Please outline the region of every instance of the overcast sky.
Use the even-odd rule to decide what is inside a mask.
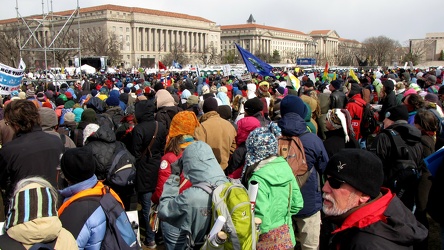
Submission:
[[[18,2],[18,13],[23,16],[46,13],[50,10],[57,11],[75,9],[78,1],[80,8],[107,4],[124,5],[128,7],[137,7],[182,13],[195,16],[199,16],[212,21],[219,25],[244,24],[251,13],[258,24],[300,31],[306,33],[316,30],[335,30],[341,38],[354,39],[361,42],[367,38],[382,35],[398,41],[404,46],[409,39],[424,38],[426,33],[437,32],[444,32],[443,20],[444,16],[444,1],[440,0],[305,0],[301,1],[289,0],[272,1],[258,0],[225,0],[219,1],[205,0],[75,0],[2,0],[0,11],[0,19],[4,19],[17,17],[16,4]]]

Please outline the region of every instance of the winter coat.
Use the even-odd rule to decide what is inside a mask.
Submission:
[[[202,189],[192,186],[180,194],[179,193],[180,178],[176,175],[172,174],[165,183],[163,191],[158,208],[158,215],[160,219],[167,222],[172,225],[192,234],[193,242],[202,242],[211,225],[212,216],[211,209],[212,206],[211,195]],[[188,146],[184,151],[182,156],[183,174],[193,184],[204,182],[217,186],[228,181],[224,173],[220,167],[209,145],[202,141],[197,141]]]
[[[439,223],[441,227],[444,226],[444,215],[441,203],[444,198],[444,165],[442,164],[438,168],[436,172],[435,176],[432,177],[432,185],[428,196],[427,211],[433,220]]]
[[[345,108],[349,111],[351,119],[351,124],[355,135],[355,139],[357,140],[362,137],[361,136],[360,131],[360,127],[362,120],[363,113],[366,102],[361,98],[361,94],[354,94],[350,99],[347,104]]]
[[[155,119],[159,122],[161,122],[164,124],[168,132],[171,122],[172,119],[178,112],[182,111],[182,108],[175,106],[163,106],[158,109],[155,115]]]
[[[381,110],[378,112],[379,116],[379,121],[382,122],[385,118],[385,116],[386,110],[392,107],[396,106],[396,98],[395,93],[396,92],[392,91],[388,93],[387,93],[385,97],[385,98],[382,99],[380,103],[382,104]]]
[[[257,181],[260,187],[257,196],[255,210],[255,216],[261,219],[262,223],[260,227],[261,233],[265,233],[282,225],[287,224],[292,232],[292,215],[294,215],[300,211],[304,205],[304,201],[298,185],[290,167],[287,162],[283,157],[277,157],[273,156],[261,161],[255,169],[249,181]],[[296,243],[293,233],[290,233],[292,240],[294,246]]]
[[[295,216],[303,218],[310,216],[316,213],[322,209],[322,192],[320,186],[320,178],[326,167],[329,158],[322,141],[315,133],[305,133],[307,130],[307,126],[304,120],[297,113],[292,112],[288,113],[278,121],[278,125],[281,129],[284,136],[298,136],[303,144],[307,163],[310,170],[313,166],[318,171],[313,171],[302,188],[301,187],[301,192],[304,199],[304,208]]]
[[[333,231],[329,248],[333,250],[340,249],[342,250],[353,249],[412,249],[413,244],[424,240],[427,236],[428,231],[422,224],[418,222],[412,213],[405,207],[400,199],[387,188],[381,188],[382,195],[374,200],[349,212],[346,217],[336,218],[332,217],[328,218],[340,226]]]
[[[237,147],[231,156],[229,160],[228,166],[225,170],[226,175],[231,175],[236,170],[236,176],[231,176],[235,178],[240,178],[239,171],[241,174],[245,162],[245,158],[247,151],[245,143],[251,131],[260,126],[260,121],[259,121],[253,117],[244,117],[243,119],[239,120],[237,124],[238,126],[236,138],[236,143]]]
[[[165,183],[171,174],[171,163],[175,162],[182,156],[182,152],[180,155],[176,155],[172,152],[169,152],[162,156],[160,165],[156,187],[154,193],[152,194],[151,201],[156,204],[159,204],[159,201],[161,196],[163,192],[163,188]],[[182,185],[180,188],[179,193],[181,193],[192,185],[189,181],[184,178],[183,174],[181,174],[180,177],[180,185]]]
[[[432,177],[430,172],[424,162],[422,161],[420,166],[422,173],[419,181],[418,188],[417,206],[416,211],[425,211],[427,206],[429,194],[432,184]],[[435,152],[435,147],[434,149],[435,141],[433,137],[424,133],[421,136],[421,142],[423,150],[422,159],[423,159]]]
[[[330,100],[329,109],[333,109],[337,108],[341,109],[345,108],[345,106],[347,102],[346,96],[343,91],[339,90],[334,90],[330,95]]]
[[[124,113],[123,109],[119,106],[115,106],[107,109],[107,110],[104,112],[110,116],[113,122],[114,126],[114,130],[116,130],[119,126],[120,128],[122,118],[124,117]]]
[[[164,150],[166,141],[167,131],[165,125],[161,122],[157,122],[158,130],[156,136],[154,134],[156,129],[156,122],[154,116],[155,106],[152,100],[146,100],[140,101],[135,104],[135,117],[138,122],[132,131],[132,147],[128,148],[136,159],[136,190],[140,193],[153,192],[155,191],[160,163]],[[149,152],[147,149],[154,135],[156,137]]]
[[[88,137],[86,143],[83,147],[89,148],[93,153],[94,159],[96,162],[96,167],[95,174],[99,180],[105,180],[109,169],[111,167],[114,153],[118,146],[118,144],[124,144],[118,141],[117,141],[114,133],[111,129],[106,126],[101,126],[97,131]]]
[[[59,214],[63,227],[70,231],[76,239],[79,249],[93,250],[100,249],[106,230],[106,217],[98,199],[86,198],[88,199],[80,199],[67,206],[61,215]],[[98,180],[94,174],[91,178],[68,187],[60,191],[60,194],[64,197],[64,201],[68,201],[71,197],[84,190],[89,189],[94,187]]]
[[[414,160],[417,166],[421,166],[423,158],[422,157],[423,151],[421,143],[421,132],[415,127],[402,121],[397,121],[396,123],[385,129],[392,129],[399,133],[401,137],[406,143],[409,150],[409,154],[410,158]],[[370,147],[370,151],[374,152],[383,162],[385,177],[389,177],[392,169],[394,158],[393,153],[393,146],[388,135],[382,132],[380,132],[376,137]]]
[[[235,138],[237,134],[236,130],[230,122],[220,117],[220,115],[215,111],[211,111],[201,116],[201,126],[197,127],[194,135],[196,139],[203,141],[210,145],[213,150],[213,152],[221,167],[224,171],[227,167],[230,156],[234,151],[236,146]]]
[[[357,140],[353,137],[349,136],[349,140],[346,144],[345,140],[345,136],[344,132],[342,128],[337,129],[328,131],[325,132],[326,138],[323,142],[324,146],[329,158],[331,157],[337,152],[344,148],[360,148],[360,146]]]
[[[12,194],[12,189],[19,180],[33,176],[41,176],[50,182],[53,186],[57,186],[57,169],[60,157],[63,152],[64,148],[60,137],[43,132],[40,126],[35,126],[30,133],[18,133],[15,139],[3,145],[2,149],[0,151],[0,186],[6,190],[7,197]]]

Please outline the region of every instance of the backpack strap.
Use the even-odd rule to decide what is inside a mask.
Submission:
[[[392,152],[395,152],[396,154],[396,158],[406,159],[410,159],[409,158],[408,152],[403,151],[403,149],[407,149],[407,146],[405,142],[401,137],[399,133],[392,129],[384,129],[383,132],[388,135],[388,136],[390,139],[392,148]],[[390,157],[393,158],[393,157],[394,156]]]
[[[55,248],[56,243],[58,238],[57,238],[53,240],[53,241],[45,243],[38,243],[33,245],[29,250],[54,250]]]
[[[147,151],[148,152],[150,153],[150,157],[152,157],[151,148],[154,143],[155,140],[157,136],[158,128],[158,121],[155,121],[156,126],[155,131],[151,140],[148,146],[144,151],[142,155],[146,155]]]
[[[196,187],[200,188],[206,192],[211,195],[214,189],[214,188],[210,183],[206,182],[200,182],[196,184],[191,185],[193,186],[191,187]]]
[[[91,196],[102,196],[106,193],[104,191],[105,185],[100,181],[99,180],[93,188],[86,189],[81,191],[74,195],[66,201],[61,205],[58,211],[59,217],[68,206],[73,202],[84,197]],[[115,190],[110,189],[110,193],[115,197],[117,201],[123,205],[123,203],[119,197],[114,191]]]

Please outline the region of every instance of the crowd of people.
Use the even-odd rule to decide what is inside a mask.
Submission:
[[[193,188],[193,184],[207,182],[215,186],[236,178],[247,188],[251,180],[261,183],[256,203],[256,216],[262,219],[260,230],[264,235],[275,229],[287,230],[292,238],[284,248],[318,249],[428,249],[429,217],[439,223],[441,239],[444,244],[444,224],[438,203],[443,196],[443,167],[432,175],[423,160],[444,146],[444,138],[439,124],[444,117],[442,106],[444,99],[443,72],[439,69],[421,70],[370,70],[351,75],[347,72],[335,72],[333,79],[325,79],[316,71],[312,78],[297,71],[301,86],[298,90],[284,71],[265,77],[253,74],[251,80],[243,81],[235,76],[209,75],[201,76],[191,73],[150,74],[130,73],[83,75],[78,79],[67,78],[63,83],[24,79],[21,89],[3,97],[0,121],[0,181],[3,203],[0,207],[0,221],[5,221],[2,231],[9,239],[28,248],[37,243],[54,243],[57,249],[100,249],[106,228],[105,214],[97,199],[80,199],[71,203],[72,197],[84,190],[111,186],[115,197],[127,211],[139,210],[143,230],[142,241],[144,246],[153,249],[163,243],[166,249],[184,249],[194,242],[203,242],[211,224],[211,197],[201,188]],[[288,163],[278,155],[278,140],[280,136],[298,136],[302,144],[310,173],[305,184],[299,187]],[[400,137],[409,158],[418,170],[416,180],[409,184],[412,193],[399,191],[391,182],[397,147],[388,133],[394,133]],[[133,156],[136,173],[134,184],[126,187],[115,186],[106,179],[116,151],[123,147]],[[364,133],[362,125],[365,107],[369,104],[379,125],[370,133]],[[157,205],[161,228],[156,232],[152,230],[149,214],[153,204]]]

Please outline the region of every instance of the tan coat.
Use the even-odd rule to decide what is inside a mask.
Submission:
[[[220,117],[216,111],[211,111],[206,113],[200,118],[201,126],[197,127],[195,131],[195,135],[196,139],[203,141],[210,145],[216,158],[220,165],[224,171],[227,167],[230,156],[236,148],[235,138],[237,134],[236,130],[232,124],[228,121]]]

